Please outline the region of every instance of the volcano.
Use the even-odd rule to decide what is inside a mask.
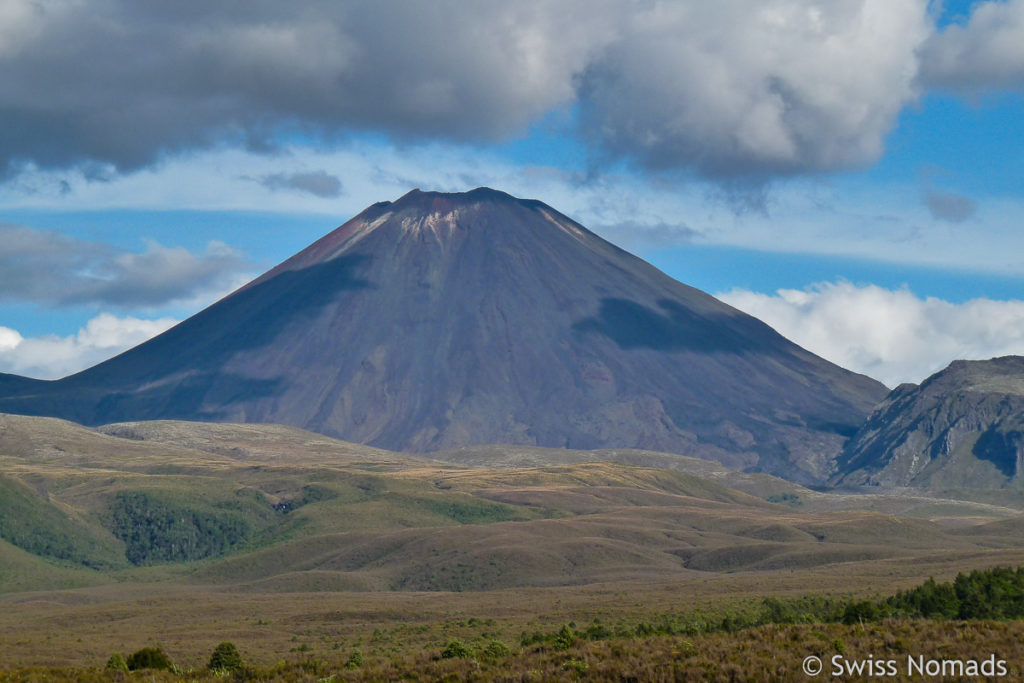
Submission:
[[[428,452],[488,443],[523,444],[581,449],[638,448],[709,457],[734,468],[767,472],[805,483],[825,482],[846,439],[888,391],[880,383],[842,369],[789,342],[765,324],[663,274],[541,202],[483,188],[460,194],[413,191],[396,201],[375,204],[306,249],[176,327],[112,359],[63,380],[44,382],[6,376],[0,382],[0,411],[63,417],[88,425],[152,419],[284,423],[355,442],[401,451]]]

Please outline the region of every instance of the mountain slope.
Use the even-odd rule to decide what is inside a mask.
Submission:
[[[1024,479],[1024,357],[1008,356],[987,361],[957,361],[919,385],[905,384],[895,389],[848,444],[839,461],[840,470],[834,482],[841,485],[934,486],[969,488],[993,488],[1019,485]]]
[[[86,424],[167,418],[218,421],[282,423],[392,450],[427,452],[485,443],[511,443],[587,449],[617,447],[645,448],[716,459],[733,467],[765,471],[803,482],[822,482],[831,472],[831,458],[886,391],[879,382],[841,369],[792,344],[763,323],[672,279],[543,204],[483,188],[462,194],[411,192],[397,201],[376,204],[297,255],[212,306],[145,344],[74,376],[23,391],[5,391],[1,411],[60,416]]]

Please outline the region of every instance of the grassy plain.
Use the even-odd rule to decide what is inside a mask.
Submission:
[[[0,416],[0,486],[4,487],[0,533],[0,668],[14,680],[85,676],[110,656],[160,644],[182,670],[202,670],[214,646],[228,639],[268,677],[313,681],[333,675],[384,681],[407,669],[430,681],[446,676],[495,678],[515,670],[518,680],[615,680],[644,670],[639,680],[691,680],[709,668],[754,680],[772,669],[746,667],[752,662],[773,662],[778,680],[799,680],[799,657],[843,643],[850,653],[901,647],[925,654],[924,647],[966,648],[968,634],[993,647],[1020,638],[1020,625],[893,622],[883,626],[773,626],[737,633],[581,641],[564,650],[519,645],[522,632],[553,631],[567,624],[638,625],[671,615],[754,610],[765,596],[829,595],[875,597],[975,568],[1024,565],[1024,529],[1017,493],[957,492],[956,497],[920,490],[868,494],[815,492],[765,475],[739,474],[703,460],[639,451],[587,452],[492,446],[421,458],[356,446],[285,427],[164,422],[112,426],[99,431],[57,420]],[[453,638],[477,646],[495,639],[513,648],[500,662],[439,658]],[[356,649],[367,661],[359,670],[343,666]]]

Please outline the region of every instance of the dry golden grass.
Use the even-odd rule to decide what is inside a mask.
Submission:
[[[891,620],[871,625],[771,625],[732,633],[686,636],[614,637],[597,641],[577,640],[564,647],[549,644],[522,646],[513,644],[507,653],[490,658],[472,641],[467,641],[470,657],[445,659],[441,654],[457,635],[426,641],[415,637],[430,626],[415,625],[405,629],[380,630],[366,642],[324,653],[303,650],[271,665],[251,664],[234,676],[234,680],[291,681],[384,681],[407,680],[450,681],[685,681],[779,681],[838,680],[861,681],[879,680],[879,676],[847,674],[832,678],[833,668],[869,661],[887,662],[896,675],[882,675],[883,680],[905,681],[921,679],[943,681],[982,680],[982,677],[957,675],[957,662],[1002,662],[1006,676],[983,680],[1020,680],[1024,672],[1024,625],[1020,622],[947,622]],[[226,678],[205,670],[205,659],[194,666],[176,660],[177,673],[147,671],[130,674],[101,671],[100,666],[30,667],[7,666],[0,670],[0,681],[214,681]],[[947,662],[947,675],[923,677],[914,673],[908,659],[935,667]],[[804,658],[812,655],[821,658],[826,673],[811,678],[801,669]],[[362,654],[361,667],[346,666],[357,650]],[[433,626],[438,631],[456,632],[442,624]],[[477,643],[494,642],[490,634]]]
[[[331,662],[357,648],[374,661],[398,657],[435,655],[454,637],[472,642],[488,637],[515,644],[523,631],[551,631],[570,621],[580,624],[652,621],[665,614],[738,609],[757,604],[764,595],[797,596],[812,592],[843,596],[879,597],[917,585],[928,574],[945,581],[967,567],[1024,564],[1024,550],[988,552],[959,563],[937,554],[920,567],[897,561],[873,561],[782,572],[696,573],[687,581],[617,582],[582,586],[472,592],[367,592],[237,593],[177,582],[131,583],[73,590],[12,594],[0,597],[0,647],[3,669],[27,666],[85,667],[102,665],[113,652],[128,653],[145,646],[161,645],[182,668],[201,668],[212,649],[225,639],[237,643],[249,663],[264,667],[309,656]]]
[[[409,671],[424,679],[573,679],[698,680],[733,675],[739,680],[799,680],[779,667],[817,641],[814,629],[795,626],[700,638],[695,655],[680,638],[609,640],[555,652],[515,646],[522,631],[553,630],[568,622],[640,622],[668,613],[741,608],[765,597],[814,593],[876,597],[919,584],[924,578],[950,579],[959,571],[1002,565],[1024,565],[1024,524],[1012,496],[978,496],[975,502],[940,498],[928,493],[861,496],[818,493],[756,475],[733,476],[701,461],[666,455],[676,469],[651,468],[657,454],[615,451],[611,462],[558,462],[559,453],[540,448],[509,457],[504,467],[467,466],[401,456],[280,427],[165,423],[117,427],[120,438],[56,420],[0,416],[0,476],[38,497],[32,510],[48,505],[64,516],[50,525],[78,539],[108,536],[103,553],[120,547],[105,525],[111,499],[123,490],[164,492],[189,505],[229,504],[240,495],[266,503],[259,537],[225,557],[149,567],[89,569],[68,561],[43,560],[0,540],[0,670],[0,680],[112,679],[97,671],[111,654],[160,644],[182,669],[201,670],[216,644],[230,640],[271,680],[318,680],[329,676],[382,681]],[[446,642],[458,638],[474,644],[495,638],[515,647],[511,658],[498,662],[437,659]],[[926,637],[961,647],[949,625],[921,627],[910,622],[890,626],[923,647]],[[829,625],[826,640],[841,638],[854,653],[889,641],[885,632],[866,635]],[[1004,624],[964,627],[964,633],[981,633],[1001,647],[1020,628]],[[311,486],[324,495],[287,513],[270,513],[271,506],[298,499]],[[366,656],[367,666],[353,671],[342,666],[356,648]],[[773,505],[763,498],[782,493],[791,505]]]

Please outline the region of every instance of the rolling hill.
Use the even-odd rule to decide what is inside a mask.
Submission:
[[[1019,507],[912,496],[846,496],[815,492],[769,476],[735,473],[703,460],[639,451],[582,452],[520,447],[490,447],[482,456],[465,449],[443,460],[387,452],[284,426],[171,422],[115,424],[95,430],[57,419],[0,415],[0,553],[10,561],[0,580],[0,593],[44,586],[87,586],[113,582],[173,582],[258,593],[318,590],[392,590],[471,591],[690,578],[739,571],[772,572],[945,555],[954,558],[1020,545]],[[476,457],[489,462],[486,466],[464,464]]]

